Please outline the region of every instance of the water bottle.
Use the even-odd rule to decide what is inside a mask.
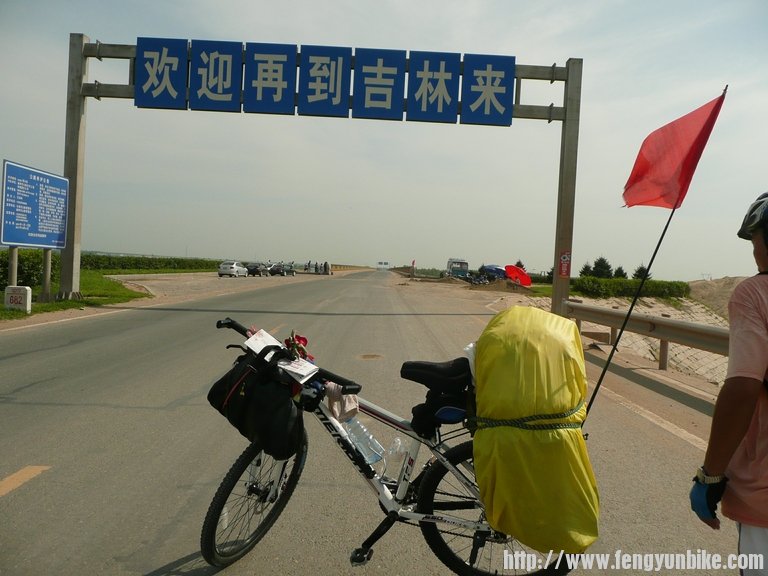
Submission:
[[[405,454],[405,450],[399,437],[395,437],[386,454],[385,459],[385,466],[383,475],[387,479],[397,481],[403,465]]]
[[[372,464],[381,460],[384,453],[384,450],[380,443],[375,439],[355,416],[344,423],[345,429],[349,437],[352,442],[362,454],[368,464]]]

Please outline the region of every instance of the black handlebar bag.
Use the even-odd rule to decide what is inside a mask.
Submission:
[[[278,360],[292,358],[287,350],[278,346],[264,347],[258,354],[249,351],[239,357],[229,371],[213,384],[207,396],[209,403],[215,408],[244,436],[251,442],[259,441],[265,453],[276,459],[286,459],[297,453],[303,433],[303,420],[302,413],[293,400],[291,392],[292,379],[283,373],[277,365]],[[264,359],[272,351],[269,361]]]

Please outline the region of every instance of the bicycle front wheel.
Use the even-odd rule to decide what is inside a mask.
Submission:
[[[210,505],[203,524],[200,543],[202,556],[211,565],[222,567],[230,565],[248,553],[268,531],[284,509],[298,482],[305,464],[308,447],[308,436],[304,430],[298,453],[285,461],[276,460],[264,452],[258,441],[251,443],[233,464],[221,483]]]
[[[453,572],[463,576],[481,576],[503,574],[551,575],[566,574],[569,570],[555,569],[553,564],[546,566],[545,556],[529,548],[525,547],[512,537],[492,530],[486,522],[484,508],[470,487],[466,486],[465,481],[473,487],[477,486],[474,468],[472,442],[468,441],[452,448],[445,453],[446,458],[458,471],[461,477],[438,462],[434,463],[425,474],[419,489],[418,512],[438,516],[445,515],[450,521],[421,521],[420,528],[425,540],[437,558]],[[483,530],[475,530],[452,523],[449,519],[456,519],[485,523]]]

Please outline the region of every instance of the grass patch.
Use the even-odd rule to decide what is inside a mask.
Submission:
[[[31,314],[35,314],[65,310],[74,308],[95,307],[126,302],[139,298],[146,298],[147,294],[130,290],[118,281],[104,276],[109,273],[150,273],[146,271],[127,272],[123,271],[103,271],[81,270],[80,283],[80,292],[83,297],[83,300],[71,300],[42,303],[34,301],[40,292],[41,287],[33,287],[33,300]],[[2,308],[0,312],[0,320],[24,318],[28,316],[23,310],[9,310]],[[58,293],[59,285],[54,282],[51,289],[52,295]],[[171,272],[170,271],[152,271],[151,273]]]

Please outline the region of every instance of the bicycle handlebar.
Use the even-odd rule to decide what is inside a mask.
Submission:
[[[248,333],[248,329],[236,321],[228,317],[223,320],[217,321],[216,326],[217,329],[226,328],[232,329],[236,331],[242,335],[247,338],[249,337]]]
[[[362,387],[360,384],[346,378],[340,376],[322,368],[319,368],[318,375],[322,378],[334,382],[342,387],[342,395],[357,394],[361,391]]]
[[[342,394],[358,394],[363,387],[359,384],[320,367],[317,374],[323,379],[332,381],[338,384],[342,387]],[[225,319],[216,321],[216,329],[226,328],[234,330],[247,338],[249,337],[247,328],[233,319],[226,317]]]

